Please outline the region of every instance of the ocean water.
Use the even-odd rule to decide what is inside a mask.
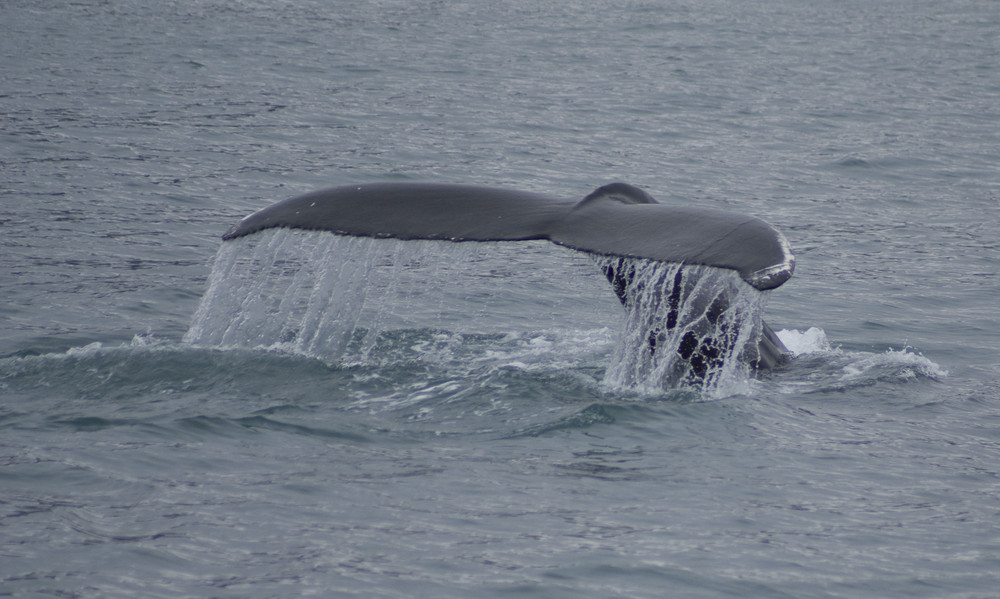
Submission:
[[[5,0],[0,15],[0,595],[18,597],[993,597],[1000,580],[1000,4],[990,0],[699,2],[228,1],[43,3]],[[220,237],[236,220],[279,199],[328,186],[377,181],[429,181],[501,186],[572,198],[619,179],[641,186],[662,202],[756,214],[784,232],[797,256],[796,276],[776,290],[749,299],[796,356],[785,366],[756,375],[734,370],[712,387],[654,384],[620,373],[629,321],[592,258],[546,244],[461,244],[349,240],[319,233],[276,232],[222,245]]]

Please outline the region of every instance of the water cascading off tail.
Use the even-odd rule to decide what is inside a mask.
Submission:
[[[366,357],[379,332],[389,331],[404,320],[393,312],[440,314],[450,308],[456,318],[436,325],[446,330],[463,318],[475,327],[488,321],[479,292],[451,284],[462,277],[484,280],[482,268],[494,268],[502,244],[360,238],[306,231],[272,230],[224,243],[216,256],[207,291],[183,340],[191,344],[216,347],[266,348],[318,357],[329,362],[344,361],[350,344],[350,363]],[[564,296],[563,312],[573,315],[577,327],[588,304],[604,302],[614,313],[609,319],[605,308],[593,312],[613,322],[624,305],[625,315],[602,382],[609,387],[655,393],[666,389],[691,388],[713,395],[744,390],[761,332],[762,295],[732,271],[702,266],[687,266],[642,259],[594,256],[569,264],[563,286],[543,293],[544,297]],[[519,319],[517,326],[545,328],[545,321],[532,323],[532,308],[517,309],[518,304],[534,299],[536,285],[551,281],[551,270],[530,281],[534,269],[543,270],[553,251],[575,256],[584,255],[542,243],[543,251],[524,251],[525,241],[500,261],[508,267],[512,258],[523,260],[493,294],[510,291],[510,313],[493,319],[493,332],[502,331],[508,320]],[[574,285],[579,279],[592,279],[591,294]],[[433,268],[413,269],[420,262],[430,263]],[[452,294],[443,299],[439,292],[445,286]],[[589,326],[609,326],[610,322],[592,322]]]
[[[690,388],[721,395],[745,391],[752,365],[758,358],[758,343],[763,333],[763,314],[764,294],[748,285],[733,271],[703,266],[694,266],[632,258],[600,257],[598,262],[626,310],[626,319],[604,379],[605,385],[651,392],[672,388]]]
[[[205,295],[184,338],[187,343],[212,347],[271,349],[314,357],[329,363],[354,364],[369,362],[380,337],[393,332],[421,330],[459,337],[466,333],[495,335],[572,328],[604,329],[597,337],[607,338],[621,312],[607,286],[586,255],[541,241],[477,243],[341,236],[323,232],[273,229],[223,243],[215,259]]]
[[[341,355],[359,316],[367,293],[366,276],[373,268],[377,254],[370,250],[376,239],[353,239],[351,255],[344,255],[342,238],[334,235],[320,235],[294,231],[271,231],[251,238],[222,244],[215,258],[205,294],[184,337],[185,342],[197,345],[233,348],[270,348],[317,357],[333,357]]]

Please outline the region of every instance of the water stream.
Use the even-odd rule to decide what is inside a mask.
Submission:
[[[207,290],[184,340],[194,345],[265,349],[305,355],[338,364],[360,364],[397,359],[441,360],[441,346],[447,346],[449,360],[475,360],[502,347],[506,335],[545,332],[547,343],[556,338],[559,353],[592,352],[606,354],[603,382],[608,387],[654,393],[680,387],[694,388],[711,394],[740,392],[750,378],[750,364],[761,330],[762,296],[731,271],[627,258],[591,256],[541,242],[461,243],[347,237],[316,232],[272,230],[224,243],[217,254]]]

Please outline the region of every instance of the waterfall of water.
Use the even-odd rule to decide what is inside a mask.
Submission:
[[[558,315],[560,326],[580,330],[621,325],[603,383],[652,393],[679,386],[711,390],[746,381],[761,328],[762,295],[730,271],[627,258],[596,257],[599,269],[584,255],[545,242],[463,243],[346,237],[322,232],[270,230],[224,243],[217,254],[206,293],[183,340],[191,344],[220,347],[269,348],[321,358],[325,361],[365,362],[384,333],[406,329],[452,332],[464,330],[502,335],[515,330],[550,330]]]
[[[733,271],[709,267],[684,265],[621,257],[600,257],[598,262],[625,308],[626,321],[605,377],[605,383],[612,386],[652,391],[678,387],[696,388],[706,391],[739,392],[749,380],[750,363],[755,359],[762,328],[763,294],[749,286]]]
[[[561,328],[614,328],[621,312],[601,275],[585,255],[545,242],[452,243],[448,241],[379,239],[333,235],[323,232],[276,229],[225,242],[217,254],[206,292],[184,340],[197,345],[252,348],[269,347],[338,362],[348,350],[356,361],[371,353],[380,333],[402,329],[417,329],[496,334]]]
[[[276,230],[222,244],[215,260],[205,295],[184,338],[185,342],[200,345],[227,347],[272,347],[313,356],[337,356],[342,353],[358,321],[370,286],[366,284],[366,276],[372,269],[378,256],[375,239],[351,238],[352,243],[344,244],[341,237],[296,231]]]

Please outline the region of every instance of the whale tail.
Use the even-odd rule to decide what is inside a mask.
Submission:
[[[752,323],[753,343],[741,338],[734,330],[742,330],[740,306],[733,306],[734,292],[723,283],[708,284],[693,274],[692,268],[705,267],[735,271],[743,282],[759,291],[774,289],[791,278],[795,260],[784,236],[758,218],[718,211],[660,204],[644,190],[621,182],[602,186],[578,202],[532,193],[474,186],[418,183],[379,183],[324,189],[282,201],[247,216],[222,237],[231,240],[271,228],[290,228],[320,230],[347,236],[444,240],[456,242],[542,240],[595,255],[615,294],[627,310],[648,309],[651,301],[660,312],[644,333],[647,357],[672,350],[685,364],[688,378],[703,379],[735,351],[744,362],[759,369],[782,363],[788,351],[765,322]],[[668,278],[638,275],[641,262],[679,265]]]
[[[274,227],[323,230],[343,235],[408,239],[434,239],[454,241],[510,241],[546,239],[563,246],[599,255],[622,256],[735,270],[749,284],[759,290],[775,289],[792,276],[795,260],[784,237],[764,221],[753,217],[706,209],[663,205],[640,188],[617,182],[599,188],[579,202],[526,192],[462,185],[414,183],[379,183],[326,189],[287,199],[251,214],[229,230],[222,239],[229,240]]]

